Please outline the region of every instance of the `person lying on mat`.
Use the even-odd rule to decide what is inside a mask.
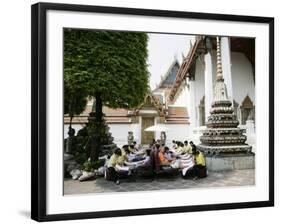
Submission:
[[[135,162],[140,161],[145,159],[145,155],[141,154],[136,154],[132,153],[129,149],[126,149],[125,151],[126,155],[125,153],[125,158],[124,163],[125,161],[128,162]]]
[[[132,168],[144,167],[152,165],[151,164],[151,159],[150,154],[151,150],[149,149],[146,150],[146,155],[143,159],[143,160],[133,162],[125,161],[125,165],[126,165]]]
[[[124,159],[125,157],[124,161],[125,163],[125,161],[130,162],[135,158],[135,154],[132,153],[129,149],[125,149],[125,154]]]
[[[139,146],[135,140],[133,143],[134,147],[134,151],[137,152],[141,149],[140,144]]]

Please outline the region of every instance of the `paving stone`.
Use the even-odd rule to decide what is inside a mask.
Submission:
[[[68,179],[64,180],[64,195],[76,194],[97,193],[124,192],[159,190],[178,189],[185,189],[207,187],[217,187],[240,186],[247,186],[255,184],[255,169],[250,169],[248,170],[240,170],[217,172],[209,172],[208,178],[196,179],[198,180],[186,179],[182,179],[180,176],[176,177],[158,177],[153,180],[136,179],[138,181],[130,181],[122,179],[120,185],[116,185],[114,182],[107,181],[103,178],[99,178],[95,180],[91,181],[80,182],[76,180]]]

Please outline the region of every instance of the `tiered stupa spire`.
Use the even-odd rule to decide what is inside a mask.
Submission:
[[[221,53],[221,49],[220,45],[221,41],[220,42],[220,37],[217,37],[217,69],[216,80],[218,81],[222,80],[223,82],[222,68]]]
[[[217,37],[217,68],[216,81],[214,89],[214,100],[211,106],[210,115],[206,123],[207,129],[203,131],[203,134],[200,138],[201,144],[198,145],[198,148],[206,154],[213,155],[235,153],[251,153],[251,146],[245,144],[247,137],[243,134],[243,130],[238,127],[239,123],[236,116],[233,112],[232,102],[228,99],[227,92],[227,87],[224,81],[223,76],[221,56],[221,44],[220,37]]]

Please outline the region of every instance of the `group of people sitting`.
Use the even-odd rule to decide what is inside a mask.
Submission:
[[[125,145],[120,149],[121,148],[116,148],[110,158],[106,163],[107,169],[105,173],[105,177],[107,180],[111,180],[118,184],[120,183],[119,178],[120,175],[127,175],[129,176],[134,173],[139,169],[142,167],[147,167],[151,166],[150,149],[139,149],[135,141],[132,145]]]
[[[105,174],[105,179],[113,181],[117,184],[121,183],[119,179],[120,175],[126,175],[130,176],[136,173],[140,170],[149,168],[153,166],[153,159],[151,158],[152,152],[155,154],[160,164],[160,168],[165,168],[169,167],[173,169],[180,170],[183,178],[187,178],[192,177],[195,179],[206,176],[206,167],[204,155],[199,151],[196,148],[195,144],[191,141],[190,142],[186,141],[184,143],[177,141],[173,141],[173,146],[170,148],[163,144],[161,145],[156,142],[153,142],[148,149],[138,147],[135,141],[132,145],[125,145],[121,148],[116,148],[114,152],[109,159],[106,164],[107,168]]]
[[[207,175],[206,163],[205,159],[204,154],[197,149],[195,144],[191,141],[190,142],[186,141],[183,143],[179,141],[174,141],[173,139],[173,145],[171,151],[180,158],[181,163],[182,175],[183,178],[187,178],[191,176],[195,178],[194,179],[206,177]]]

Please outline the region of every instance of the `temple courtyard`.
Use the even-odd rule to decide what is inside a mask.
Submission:
[[[108,181],[101,177],[94,180],[87,181],[81,182],[77,180],[67,179],[64,180],[64,194],[67,195],[77,194],[98,193],[121,192],[144,191],[178,189],[213,188],[243,186],[249,186],[255,184],[255,169],[248,169],[246,170],[238,170],[215,172],[209,172],[207,177],[202,179],[192,180],[194,179],[183,179],[179,176],[173,177],[158,177],[153,180],[149,179],[144,179],[140,178],[135,181],[129,181],[125,179],[121,181],[120,185],[117,185],[112,182]]]

